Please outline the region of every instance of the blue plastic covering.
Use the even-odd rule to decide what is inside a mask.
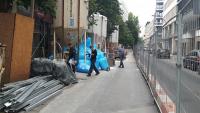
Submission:
[[[85,45],[84,47],[84,42],[80,44],[79,49],[80,50],[79,55],[79,64],[77,66],[77,71],[80,72],[84,73],[88,73],[90,66],[91,63],[89,53],[90,55],[91,53],[91,48],[90,50],[91,43],[91,39],[89,36],[86,41],[86,54],[87,54],[89,55],[86,55],[86,61],[83,59],[85,58],[84,55],[85,55],[84,53]],[[96,63],[95,63],[97,68],[100,70],[107,70],[109,69],[109,65],[107,59],[102,51],[96,48],[97,47],[95,43],[94,46],[94,47],[97,51],[97,58]]]

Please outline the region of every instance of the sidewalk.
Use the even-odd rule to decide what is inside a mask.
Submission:
[[[59,95],[43,106],[34,110],[34,111],[28,113],[158,113],[157,109],[154,103],[153,99],[147,86],[139,70],[136,65],[131,52],[129,53],[125,62],[125,68],[117,68],[119,62],[116,62],[116,66],[112,68],[110,72],[101,71],[101,74],[98,76],[94,76],[90,78],[86,78],[86,74],[77,74],[78,80],[79,78],[79,83],[73,86],[66,88],[63,93]]]

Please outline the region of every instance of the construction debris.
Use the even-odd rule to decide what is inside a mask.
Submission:
[[[36,59],[32,65],[32,69],[34,77],[27,80],[15,82],[16,83],[11,83],[5,84],[3,88],[0,89],[0,111],[6,112],[9,113],[23,111],[29,111],[38,106],[49,99],[61,93],[64,86],[75,83],[77,83],[77,80],[73,72],[68,67],[65,62],[61,61],[57,61],[55,62],[45,59]]]
[[[11,112],[17,112],[23,110],[25,111],[30,110],[39,105],[50,98],[60,93],[61,93],[62,89],[65,85],[59,80],[56,80],[54,76],[44,76],[40,77],[35,77],[31,79],[14,83],[8,84],[6,84],[4,88],[1,89],[0,96],[0,110],[6,112],[10,113]]]

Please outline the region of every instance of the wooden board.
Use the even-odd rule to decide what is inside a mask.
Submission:
[[[34,20],[28,17],[22,16],[17,14],[1,13],[0,14],[0,42],[6,45],[6,54],[5,63],[6,61],[5,68],[5,73],[3,73],[2,79],[2,83],[1,85],[6,83],[15,81],[27,79],[29,77],[29,73],[31,61],[32,49],[32,41],[34,25]]]
[[[32,43],[33,37],[34,23],[33,19],[20,15],[17,14],[16,16],[15,25],[14,36],[12,52],[12,57],[11,70],[12,70],[10,74],[10,80],[11,82],[21,80],[28,79],[29,75],[31,62],[32,50]]]
[[[2,76],[2,84],[7,83],[8,83],[10,79],[10,78],[9,74],[10,76],[11,64],[12,48],[12,43],[14,32],[13,34],[15,22],[14,20],[15,18],[15,14],[1,13],[0,14],[0,42],[8,46],[6,48],[6,52],[5,57],[6,55],[5,62],[6,62],[5,67],[6,69]]]

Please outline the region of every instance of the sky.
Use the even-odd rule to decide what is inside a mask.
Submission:
[[[156,0],[120,0],[118,1],[123,1],[125,3],[125,7],[126,6],[128,11],[133,13],[135,15],[139,17],[140,26],[141,28],[141,32],[140,36],[143,36],[144,35],[145,25],[147,21],[152,21],[153,17],[152,15],[154,14],[155,10]]]

